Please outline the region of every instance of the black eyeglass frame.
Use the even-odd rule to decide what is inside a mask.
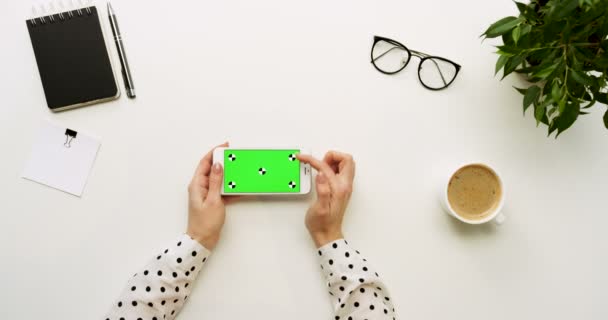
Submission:
[[[420,61],[418,68],[418,77],[421,84],[427,89],[436,91],[444,89],[451,85],[456,78],[461,68],[460,65],[448,59],[441,57],[437,56],[433,56],[417,51],[408,49],[406,46],[397,41],[387,38],[378,36],[374,36],[374,39],[370,55],[371,57],[371,62],[375,69],[384,74],[391,75],[395,74],[403,70],[408,65],[410,61],[412,56],[418,57]],[[454,65],[456,69],[454,76],[451,81],[444,86],[439,88],[434,88],[427,85],[423,82],[420,75],[420,72],[423,62],[428,59],[438,59]],[[373,53],[375,45],[380,41],[384,41],[399,47],[403,48],[408,54],[408,59],[402,67],[395,71],[390,72],[380,69],[375,63],[376,60],[395,48],[392,48],[374,59]],[[439,71],[442,77],[443,78],[441,71]]]

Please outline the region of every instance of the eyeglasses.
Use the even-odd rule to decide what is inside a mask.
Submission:
[[[377,70],[385,74],[396,74],[405,68],[413,55],[421,59],[418,68],[418,76],[422,85],[428,89],[433,90],[439,90],[447,88],[455,79],[461,67],[456,63],[444,58],[430,55],[409,49],[402,44],[394,40],[378,36],[374,36],[374,40],[371,52],[371,62]]]

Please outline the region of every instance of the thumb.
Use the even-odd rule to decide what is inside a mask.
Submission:
[[[329,183],[324,173],[321,172],[317,175],[316,180],[316,185],[318,201],[321,206],[324,207],[328,208],[330,205],[331,191]]]
[[[212,168],[209,180],[209,190],[207,195],[207,199],[216,200],[221,200],[221,189],[223,177],[223,169],[220,163],[215,163]]]

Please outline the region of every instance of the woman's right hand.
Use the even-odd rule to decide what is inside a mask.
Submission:
[[[355,163],[351,155],[335,151],[328,151],[322,161],[315,158],[310,155],[298,154],[297,157],[301,162],[309,164],[316,169],[318,173],[315,179],[317,194],[317,199],[308,210],[305,221],[306,226],[317,248],[335,240],[343,238],[342,229],[342,221],[352,193],[355,170]]]

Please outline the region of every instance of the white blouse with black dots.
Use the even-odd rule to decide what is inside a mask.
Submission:
[[[119,298],[105,317],[106,320],[153,320],[174,319],[182,308],[190,293],[193,282],[210,254],[208,250],[186,234],[173,242],[130,280]],[[387,290],[378,275],[358,252],[349,246],[346,240],[340,239],[323,246],[318,251],[322,269],[327,281],[336,320],[376,320],[395,319],[395,310]]]

